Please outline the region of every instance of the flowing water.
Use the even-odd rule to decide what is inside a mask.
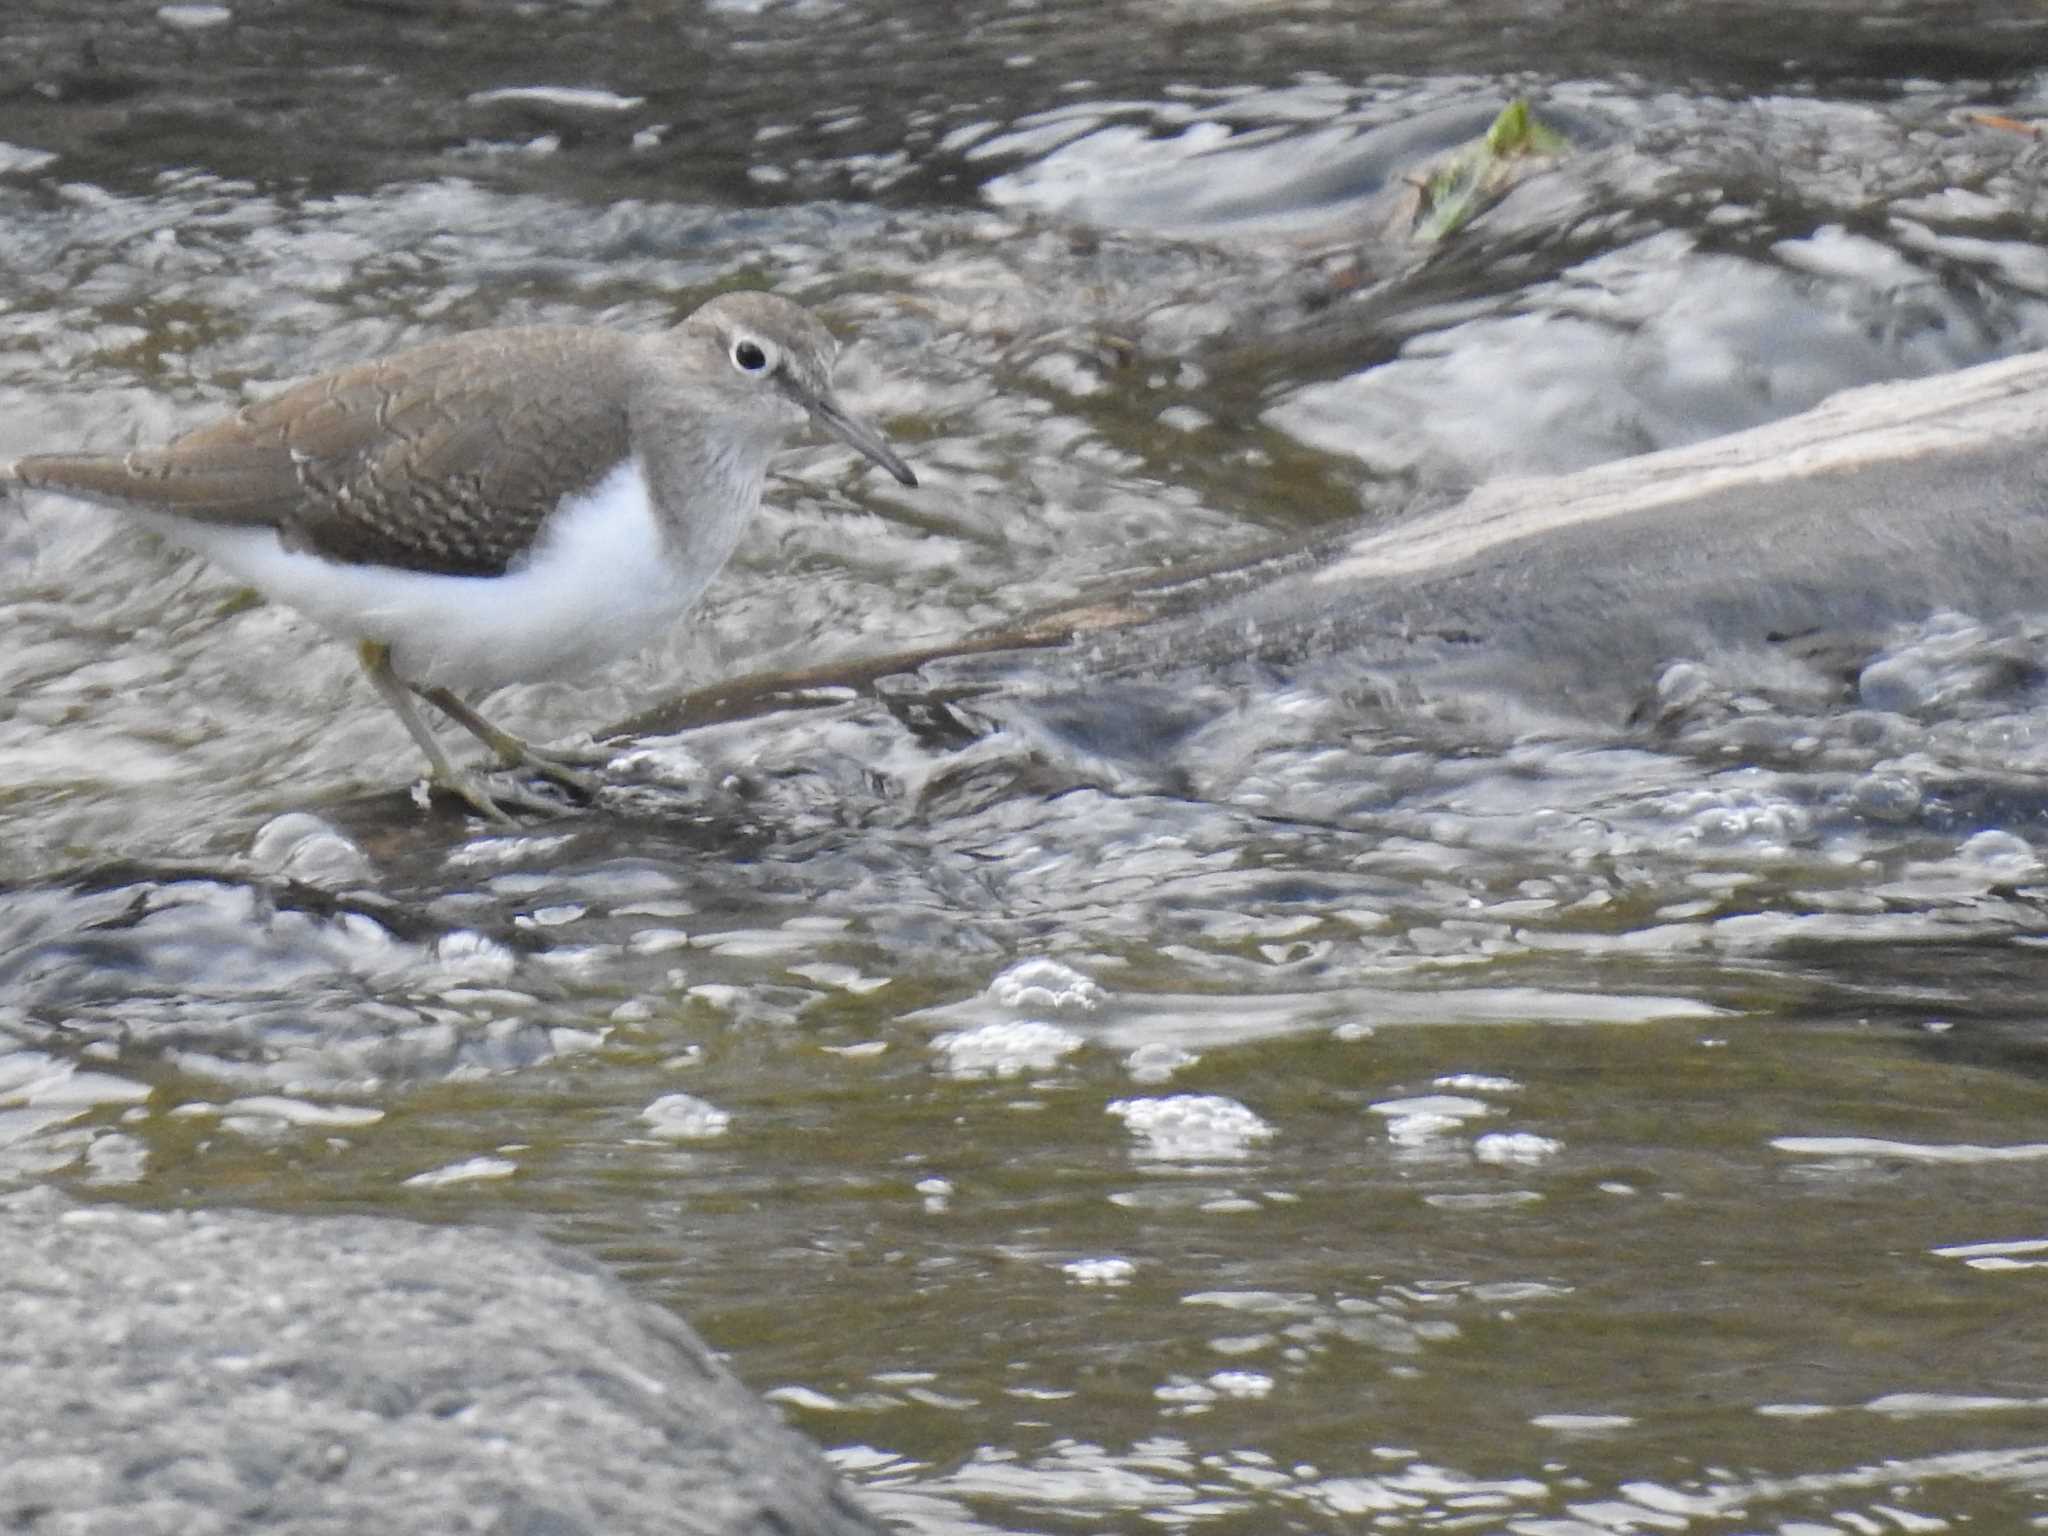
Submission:
[[[2048,1527],[2048,1038],[2043,1029],[2048,663],[2041,615],[1942,613],[1879,638],[1857,702],[1781,697],[1679,664],[1642,684],[1685,706],[1681,730],[1580,723],[1542,685],[1486,714],[1401,709],[1370,678],[1158,664],[1106,694],[1070,664],[1021,712],[888,685],[646,738],[600,810],[504,835],[411,803],[415,752],[339,646],[110,516],[37,497],[0,521],[0,1179],[126,1201],[519,1224],[595,1255],[688,1317],[903,1529],[1863,1533]],[[13,0],[0,29],[0,452],[153,441],[300,375],[469,326],[545,319],[659,326],[720,286],[764,283],[817,304],[844,336],[848,401],[887,426],[924,481],[905,491],[835,444],[793,451],[735,565],[667,644],[590,682],[507,689],[492,713],[543,738],[602,728],[719,680],[934,645],[1102,586],[1387,517],[1500,474],[1572,469],[1793,414],[1839,389],[2048,346],[2048,200],[2039,141],[1966,111],[2028,116],[2048,95],[2048,21],[1994,6],[1525,6],[705,4],[71,6]],[[1406,179],[1521,93],[1574,145],[1446,239],[1417,240],[1401,215]]]

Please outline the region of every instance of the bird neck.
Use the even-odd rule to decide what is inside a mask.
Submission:
[[[674,564],[706,579],[730,558],[759,504],[770,457],[776,445],[746,424],[716,419],[706,422],[701,419],[634,435],[640,446],[640,463],[664,543]]]

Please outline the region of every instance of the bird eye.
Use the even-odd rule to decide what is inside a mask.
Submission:
[[[767,353],[759,344],[750,339],[741,339],[734,344],[731,355],[735,365],[744,372],[757,373],[764,371],[768,366],[769,360]]]

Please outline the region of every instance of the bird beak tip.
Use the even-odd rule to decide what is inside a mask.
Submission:
[[[812,406],[813,415],[822,426],[891,474],[900,484],[915,488],[919,483],[914,472],[890,446],[876,428],[846,412],[835,401],[828,399]]]

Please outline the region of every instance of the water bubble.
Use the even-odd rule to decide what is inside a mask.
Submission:
[[[952,1076],[1009,1078],[1049,1069],[1085,1043],[1082,1037],[1056,1025],[1036,1020],[1013,1023],[993,1023],[938,1036],[932,1044],[946,1058],[944,1068]]]
[[[694,1140],[715,1138],[726,1133],[731,1123],[731,1114],[690,1094],[676,1093],[659,1097],[641,1110],[641,1118],[646,1121],[652,1134],[670,1140]]]
[[[1164,1161],[1205,1161],[1238,1160],[1249,1156],[1254,1144],[1273,1138],[1275,1129],[1238,1100],[1218,1095],[1185,1094],[1166,1097],[1117,1100],[1108,1105],[1106,1112],[1121,1119],[1141,1143],[1139,1153],[1148,1159]]]
[[[371,862],[358,846],[321,818],[304,812],[291,812],[270,819],[252,838],[249,851],[251,862],[266,872],[324,888],[359,884],[372,876]]]
[[[1957,859],[2003,881],[2023,881],[2038,878],[2041,872],[2041,861],[2029,844],[2017,835],[1999,830],[1987,830],[1976,833],[1965,841],[1957,851]]]
[[[1126,1067],[1136,1081],[1143,1083],[1161,1083],[1200,1060],[1199,1055],[1171,1042],[1152,1042],[1135,1048],[1126,1059]]]
[[[1136,1266],[1132,1261],[1119,1257],[1095,1257],[1069,1261],[1061,1266],[1062,1272],[1078,1284],[1098,1286],[1119,1286],[1127,1284],[1135,1276]]]
[[[484,935],[470,930],[458,930],[444,935],[435,945],[434,956],[446,979],[452,981],[481,982],[507,980],[517,969],[516,957],[506,948]]]
[[[1549,1161],[1562,1151],[1562,1143],[1554,1139],[1527,1132],[1489,1133],[1476,1138],[1473,1147],[1474,1155],[1480,1162],[1528,1166]]]
[[[1000,974],[988,985],[987,994],[1004,1007],[1062,1012],[1092,1012],[1100,1006],[1103,991],[1096,981],[1062,962],[1040,957],[1020,962]]]

